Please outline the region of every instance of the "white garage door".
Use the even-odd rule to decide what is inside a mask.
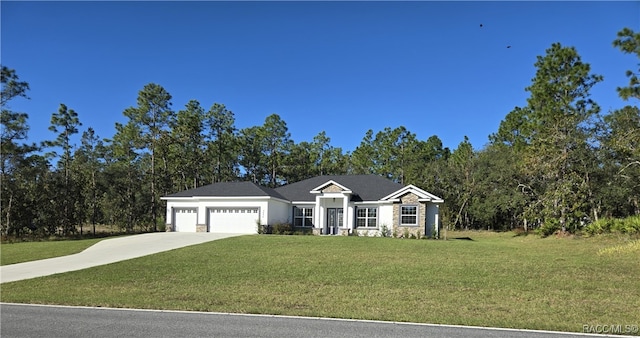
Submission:
[[[209,232],[226,233],[240,233],[253,234],[257,233],[257,221],[259,218],[259,208],[255,207],[228,207],[223,208],[211,208],[209,212]]]
[[[196,232],[197,216],[197,210],[194,208],[174,208],[174,231],[179,232]]]

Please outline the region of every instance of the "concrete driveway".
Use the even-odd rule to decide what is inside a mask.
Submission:
[[[130,259],[202,243],[242,235],[237,234],[194,233],[157,232],[103,240],[77,254],[3,266],[0,267],[0,283],[16,281],[83,269]]]

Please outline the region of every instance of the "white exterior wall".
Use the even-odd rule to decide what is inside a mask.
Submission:
[[[230,207],[248,207],[259,208],[259,218],[260,224],[265,224],[268,222],[286,222],[290,217],[288,216],[291,205],[287,202],[270,198],[208,198],[183,198],[167,199],[166,218],[166,224],[173,224],[173,208],[196,208],[198,216],[197,225],[208,225],[208,216],[209,208]]]
[[[352,223],[350,229],[354,229],[356,220],[355,217],[355,209],[358,207],[378,207],[378,212],[377,229],[368,229],[366,230],[362,229],[358,230],[358,233],[363,236],[367,236],[371,237],[376,236],[380,236],[384,224],[387,228],[390,234],[393,230],[394,223],[393,220],[393,205],[386,203],[382,204],[376,203],[357,203],[349,206],[350,214],[350,222]]]
[[[350,203],[344,213],[345,226],[351,231],[356,228],[355,227],[355,205],[351,203]]]
[[[278,200],[269,200],[268,204],[267,215],[264,219],[266,220],[266,224],[270,224],[271,225],[279,223],[293,223],[292,219],[292,207],[291,203],[286,202]]]
[[[383,205],[380,205],[378,211],[379,209],[379,217],[378,224],[380,230],[384,224],[385,225],[386,225],[388,230],[392,232],[394,228],[395,221],[393,218],[393,204],[387,204]]]

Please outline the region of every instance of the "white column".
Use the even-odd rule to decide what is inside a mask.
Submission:
[[[439,238],[439,204],[436,204],[436,211],[434,216],[435,230],[435,237]]]
[[[348,214],[348,195],[345,195],[343,198],[343,226],[347,228],[347,229],[351,229],[352,223],[351,225],[350,219],[351,219]]]
[[[167,203],[166,212],[165,217],[166,215],[166,219],[165,224],[172,224],[173,221],[172,216],[173,205],[169,203]]]
[[[206,207],[203,205],[199,205],[197,209],[198,215],[198,217],[197,224],[202,225],[206,224],[206,217],[207,219],[206,211]]]
[[[315,227],[319,228],[321,234],[323,227],[321,221],[322,221],[321,216],[320,196],[316,194],[316,199],[314,209],[314,221]]]

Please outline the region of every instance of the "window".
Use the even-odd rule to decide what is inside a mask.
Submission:
[[[294,227],[313,227],[313,207],[294,207]]]
[[[356,227],[362,227],[373,228],[377,227],[377,208],[373,207],[370,208],[366,207],[358,207],[356,213]]]
[[[405,206],[400,206],[400,225],[405,226],[418,226],[418,206],[412,205],[407,205]]]

